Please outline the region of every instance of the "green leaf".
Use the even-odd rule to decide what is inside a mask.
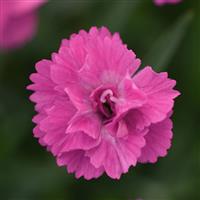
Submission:
[[[158,39],[150,49],[144,59],[144,64],[147,65],[152,65],[155,70],[160,71],[166,68],[175,53],[181,42],[186,32],[193,17],[193,12],[190,11],[185,13],[180,17],[178,19],[171,27],[164,31],[164,32]]]

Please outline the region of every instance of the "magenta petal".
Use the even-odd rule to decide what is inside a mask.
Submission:
[[[104,160],[104,164],[105,172],[106,172],[108,176],[112,177],[114,179],[119,179],[123,171],[122,172],[122,167],[117,153],[115,149],[114,150],[113,146],[107,143],[106,152],[107,153],[105,158]]]
[[[111,39],[112,36],[109,30],[105,27],[101,27],[99,30],[99,35],[101,38],[110,37]],[[120,39],[120,38],[119,37],[119,39]]]
[[[112,36],[109,30],[105,27],[98,28],[96,27],[91,27],[89,31],[89,35],[93,37],[94,38],[100,36],[103,40],[106,36],[107,37],[111,38]]]
[[[52,64],[51,67],[51,78],[56,84],[61,85],[62,85],[64,89],[66,87],[68,83],[73,83],[77,81],[77,76],[75,71],[69,68],[62,65],[56,64]]]
[[[87,54],[84,47],[85,46],[85,42],[83,38],[83,37],[79,36],[81,35],[77,35],[71,39],[69,43],[69,47],[72,54],[74,58],[76,58],[75,62],[76,62],[77,69],[79,69],[84,65],[85,59]]]
[[[141,155],[139,159],[139,162],[143,163],[147,163],[148,162],[153,163],[157,161],[158,157],[162,157],[166,156],[167,152],[171,145],[172,133],[172,121],[168,118],[167,118],[162,121],[155,124],[152,124],[149,129],[149,131],[145,136],[146,143],[145,147],[143,147]]]
[[[47,110],[47,117],[40,121],[40,123],[38,124],[41,131],[46,132],[44,133],[48,132],[48,134],[45,134],[43,137],[44,142],[48,145],[52,145],[58,141],[65,135],[65,131],[67,127],[67,123],[75,113],[76,111],[70,102],[60,101],[56,101],[54,106]]]
[[[7,1],[7,5],[12,6],[12,10],[14,15],[16,16],[24,14],[29,13],[36,10],[37,9],[45,3],[48,1],[46,0],[42,0],[26,1],[21,1],[5,0]]]
[[[74,151],[62,154],[61,156],[57,158],[57,164],[60,166],[66,166],[69,173],[75,173],[76,177],[76,178],[80,178],[82,175],[85,179],[89,180],[93,178],[97,178],[103,174],[103,168],[95,168],[90,162],[88,157],[84,156],[84,151],[78,150]]]
[[[67,133],[65,138],[65,142],[62,149],[60,150],[62,154],[64,152],[68,152],[72,150],[76,150],[80,149],[87,150],[92,148],[96,146],[100,143],[100,136],[99,139],[94,139],[89,136],[83,132],[73,132],[71,133]]]
[[[44,76],[49,77],[50,75],[50,65],[53,63],[51,61],[44,59],[36,63],[36,66],[35,66],[38,73]]]
[[[32,39],[32,38],[35,34],[37,29],[38,19],[38,14],[37,9],[45,2],[44,0],[26,1],[17,1],[5,0],[1,0],[1,7],[0,28],[0,49],[5,50],[21,47],[22,46],[27,42]]]
[[[9,20],[9,25],[6,25],[2,31],[2,34],[0,38],[0,48],[4,49],[17,48],[23,45],[32,38],[36,31],[37,25],[37,14],[35,13],[29,13],[24,16],[24,15],[18,17],[13,20]]]
[[[130,166],[135,166],[139,157],[140,156],[142,147],[145,145],[144,134],[146,133],[146,129],[144,133],[137,134],[139,133],[131,134],[124,138],[120,138],[115,141],[111,139],[103,139],[100,145],[88,151],[86,155],[90,157],[90,160],[93,165],[98,168],[99,167],[103,166],[104,167],[106,172],[110,177],[115,179],[119,179],[122,173],[126,173],[128,170]]]
[[[99,145],[99,146],[95,148],[90,150],[89,152],[88,150],[86,154],[89,158],[90,156],[90,162],[97,168],[101,167],[102,165],[103,167],[103,163],[105,158],[107,154],[107,145],[105,141],[103,139],[102,141]]]
[[[127,124],[123,121],[125,120],[120,120],[122,121],[118,122],[118,126],[116,135],[118,136],[116,137],[123,137],[127,135],[128,135],[128,129]]]
[[[140,131],[144,130],[144,128],[149,126],[151,124],[150,120],[143,115],[143,113],[136,109],[132,109],[134,110],[130,110],[125,117],[125,119],[129,132],[134,132],[136,130],[142,130]]]
[[[115,148],[112,144],[105,140],[102,140],[101,144],[97,147],[88,152],[87,154],[90,158],[91,163],[97,168],[103,166],[105,169],[105,173],[106,171],[107,175],[114,179],[119,179],[122,173],[123,173],[120,162],[117,152]]]
[[[31,101],[37,103],[37,110],[40,110],[41,108],[51,106],[58,94],[58,92],[54,90],[55,85],[52,81],[50,77],[50,67],[52,63],[51,61],[47,60],[41,60],[43,61],[39,61],[36,65],[37,73],[35,73],[31,74],[30,79],[32,80],[33,84],[29,85],[27,88],[27,89],[35,91],[35,93],[30,96]]]
[[[39,138],[45,135],[45,132],[41,131],[39,128],[39,126],[37,126],[33,129],[33,133],[36,138]]]
[[[116,105],[117,108],[119,113],[123,113],[129,110],[134,108],[141,107],[146,101],[146,97],[145,93],[141,90],[135,85],[134,84],[131,79],[124,79],[119,85],[119,100]]]
[[[81,111],[87,110],[90,106],[89,99],[89,95],[90,91],[87,89],[85,84],[81,82],[81,79],[77,72],[63,65],[58,64],[54,64],[52,65],[51,66],[51,77],[54,83],[57,84],[57,88],[59,88],[59,91],[62,90],[68,95],[70,99],[73,104],[78,110],[83,110]]]
[[[68,95],[71,101],[76,108],[80,111],[84,112],[90,110],[91,110],[91,102],[89,100],[89,92],[83,87],[77,83],[78,84],[70,84],[70,87],[66,88],[65,89],[66,94]]]
[[[118,139],[117,146],[117,150],[121,165],[123,169],[123,171],[125,174],[128,170],[130,166],[135,166],[140,155],[141,155],[141,150],[143,146],[144,148],[145,142],[145,140],[143,135],[141,134],[130,134],[125,140],[124,138]],[[146,130],[145,131],[146,133]]]
[[[155,4],[159,6],[161,6],[165,4],[176,4],[181,2],[183,0],[154,0]]]
[[[58,128],[59,130],[60,125],[67,127],[67,122],[73,117],[76,112],[76,110],[71,103],[72,102],[66,101],[57,101],[59,100],[55,101],[54,106],[53,106],[46,111],[47,113],[47,118],[46,118],[40,122],[40,126],[42,130],[53,130]],[[64,122],[66,123],[63,123]]]
[[[110,38],[105,36],[104,40],[99,39],[94,37],[89,42],[88,40],[87,48],[88,56],[86,60],[86,62],[81,74],[82,77],[85,77],[84,74],[88,77],[87,81],[89,82],[93,82],[95,80],[96,83],[98,83],[115,84],[122,80],[130,71],[134,71],[138,66],[138,64],[135,60],[135,54],[131,51],[126,48],[117,37]]]
[[[92,112],[89,112],[85,113],[78,113],[70,120],[69,125],[66,131],[67,132],[77,132],[82,131],[87,134],[94,139],[99,137],[102,125],[98,115]]]
[[[139,111],[143,113],[144,116],[152,122],[154,123],[163,120],[171,110],[172,109],[174,104],[174,100],[173,99],[177,97],[180,93],[172,88],[177,84],[174,80],[167,78],[167,73],[157,73],[153,71],[151,67],[145,67],[145,68],[135,75],[133,79],[134,82],[138,87],[140,89],[145,93],[147,97],[147,101],[145,105],[143,107],[139,108]]]

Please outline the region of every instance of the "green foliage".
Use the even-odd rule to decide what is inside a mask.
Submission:
[[[185,13],[171,26],[171,27],[166,30],[164,30],[162,34],[155,42],[150,48],[150,49],[146,57],[144,57],[144,63],[147,65],[153,65],[155,70],[160,71],[164,69],[169,65],[170,61],[173,57],[173,56],[176,52],[185,34],[188,29],[188,25],[189,25],[193,17],[193,13],[190,11]]]
[[[0,95],[0,159],[1,163],[0,178],[0,199],[9,199],[52,200],[56,199],[75,200],[83,199],[92,200],[134,200],[139,197],[145,200],[195,200],[200,199],[199,185],[200,151],[199,117],[200,111],[200,76],[200,47],[199,0],[184,1],[179,5],[156,7],[151,0],[117,1],[60,1],[54,0],[46,4],[40,11],[40,22],[37,36],[23,48],[15,51],[0,55]],[[130,49],[133,49],[142,60],[144,65],[152,65],[157,71],[167,70],[171,77],[177,80],[177,86],[182,94],[177,101],[174,112],[174,135],[172,148],[167,157],[161,159],[155,164],[139,165],[132,169],[118,181],[111,180],[105,176],[88,182],[82,179],[76,180],[73,175],[68,175],[65,169],[58,168],[53,157],[39,145],[37,141],[32,135],[33,126],[31,119],[34,114],[33,105],[28,99],[29,93],[25,88],[30,82],[27,77],[34,71],[34,63],[43,58],[50,58],[50,53],[56,51],[62,38],[67,38],[72,33],[82,28],[87,29],[94,25],[106,25],[113,31],[120,32],[123,39]]]

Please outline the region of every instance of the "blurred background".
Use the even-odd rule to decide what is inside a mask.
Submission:
[[[200,200],[200,67],[200,0],[183,0],[181,4],[158,7],[153,4],[152,0],[109,1],[99,0],[95,1],[83,0],[53,0],[42,6],[39,12],[39,25],[37,34],[32,41],[19,49],[1,53],[0,58],[0,176],[0,199],[35,199],[96,200],[134,200],[138,199],[147,200]],[[77,32],[81,29],[88,29],[93,26],[106,26],[113,32],[119,32],[123,40],[127,44],[129,49],[133,49],[142,61],[142,66],[151,65],[156,71],[168,71],[170,77],[177,80],[177,88],[182,94],[176,101],[173,118],[174,124],[174,133],[173,144],[166,158],[162,158],[155,164],[138,165],[133,168],[118,181],[112,180],[105,175],[97,180],[87,181],[83,179],[76,180],[73,175],[69,175],[64,168],[57,167],[53,156],[40,146],[32,134],[34,124],[30,121],[35,113],[33,105],[28,98],[31,93],[24,88],[30,83],[29,75],[35,71],[34,66],[37,61],[44,58],[49,59],[52,52],[56,52],[60,44],[61,39],[69,37],[71,33]]]

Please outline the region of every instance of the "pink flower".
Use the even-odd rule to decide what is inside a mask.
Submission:
[[[161,6],[165,4],[176,4],[181,2],[183,0],[154,0],[155,4],[159,6]]]
[[[36,31],[37,27],[37,9],[47,0],[33,0],[27,1],[13,0],[0,0],[1,11],[0,22],[0,48],[1,50],[5,50],[9,49],[16,48],[23,46],[27,41],[31,40]]]
[[[96,178],[100,176],[105,172],[109,176],[114,179],[119,179],[122,173],[127,173],[130,166],[134,166],[138,163],[153,163],[157,161],[158,157],[166,156],[168,148],[170,148],[172,135],[172,123],[170,117],[174,103],[173,99],[179,95],[179,92],[173,89],[176,83],[174,80],[168,78],[166,72],[158,73],[154,72],[151,67],[147,67],[137,72],[141,62],[132,50],[128,50],[126,45],[123,44],[118,33],[112,34],[104,27],[99,29],[92,27],[88,33],[82,29],[78,34],[73,34],[69,40],[64,39],[58,52],[52,54],[52,59],[39,61],[36,65],[37,72],[29,76],[33,83],[27,88],[34,91],[30,98],[36,105],[35,109],[38,113],[32,120],[37,124],[34,130],[34,136],[39,139],[39,143],[52,152],[56,158],[58,166],[65,166],[69,173],[75,173],[77,178],[82,176],[86,179]]]

